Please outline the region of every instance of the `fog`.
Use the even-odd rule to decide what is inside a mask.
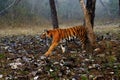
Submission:
[[[28,20],[32,21],[33,22],[35,22],[35,24],[41,23],[45,21],[46,21],[50,22],[51,18],[51,14],[50,9],[49,0],[21,0],[18,4],[12,7],[7,10],[6,9],[8,16],[6,20],[10,20],[9,19],[11,20],[7,22],[13,21],[14,19],[15,20],[15,21],[15,22],[19,21],[21,23],[23,22],[24,23],[28,21],[30,23]],[[55,0],[56,7],[58,18],[59,23],[62,23],[68,21],[73,21],[71,22],[78,21],[83,21],[84,17],[83,19],[84,16],[82,11],[81,8],[79,1],[80,0]],[[118,10],[119,6],[118,5],[118,0],[96,0],[96,4],[95,19],[99,19],[104,20],[102,19],[118,18],[119,20]],[[0,11],[1,11],[8,6],[14,3],[11,3],[16,0],[4,0],[8,3],[6,3],[4,1],[0,1],[1,2],[4,2],[3,4],[1,3],[2,5],[0,5]],[[6,15],[1,15],[4,16]],[[17,20],[16,20],[15,19],[19,19]],[[101,1],[103,2],[100,2]],[[33,21],[32,20],[33,18]]]
[[[83,13],[80,6],[79,1],[80,0],[55,0],[56,5],[58,14],[59,19],[60,18],[64,18],[68,19],[70,18],[75,19],[73,18],[77,19],[80,19],[83,15]],[[108,16],[108,17],[112,15],[117,16],[118,14],[117,15],[118,9],[118,0],[113,0],[115,1],[111,0],[102,0],[104,4],[103,6],[100,1],[101,0],[96,0],[97,4],[96,2],[96,17],[99,17],[104,16],[102,17]],[[27,0],[31,8],[30,8],[31,10],[30,11],[35,14],[42,15],[46,17],[50,17],[50,11],[49,4],[49,0]],[[111,11],[115,11],[113,12],[111,13]],[[110,12],[111,14],[109,14]]]

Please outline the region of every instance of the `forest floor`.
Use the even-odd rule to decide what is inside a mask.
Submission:
[[[62,54],[60,46],[59,46],[53,51],[53,55],[50,57],[46,57],[42,55],[47,51],[48,47],[47,45],[46,47],[46,42],[40,38],[40,34],[43,29],[35,27],[27,28],[7,28],[3,30],[2,28],[0,31],[0,80],[120,80],[120,28],[119,24],[115,25],[117,24],[107,25],[109,24],[105,25],[95,26],[95,32],[97,36],[97,43],[102,46],[100,51],[97,47],[93,52],[87,51],[82,51],[77,47],[80,47],[71,42],[68,45],[68,52]],[[106,40],[101,40],[104,38]]]

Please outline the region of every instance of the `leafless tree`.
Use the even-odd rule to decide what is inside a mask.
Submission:
[[[51,15],[53,27],[55,30],[55,28],[59,28],[58,24],[57,13],[56,9],[55,2],[54,0],[49,0],[51,11]]]

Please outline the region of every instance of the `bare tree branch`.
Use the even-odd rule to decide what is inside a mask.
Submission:
[[[10,8],[15,4],[16,4],[20,3],[18,2],[22,0],[14,0],[12,3],[2,10],[0,12],[1,15],[3,13]]]
[[[21,3],[19,2],[23,0],[16,0],[15,5],[19,5],[17,4]]]
[[[111,14],[109,10],[104,4],[102,0],[99,0],[100,2],[103,6],[105,10],[106,12],[107,10],[108,15],[111,16]]]

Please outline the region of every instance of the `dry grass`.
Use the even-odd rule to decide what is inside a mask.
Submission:
[[[46,25],[42,26],[34,26],[20,27],[13,27],[1,28],[0,31],[0,36],[4,36],[15,35],[23,35],[21,34],[26,35],[32,35],[39,34],[45,29],[52,29],[52,28],[51,24],[49,27],[49,25]],[[98,26],[100,25],[95,25],[94,31],[97,32],[103,32],[101,33],[111,32],[116,33],[114,32],[119,32],[120,30],[119,24],[117,25],[112,24],[108,25],[102,25]],[[78,24],[70,24],[60,25],[60,28],[64,28],[71,27],[76,25],[80,25],[80,23],[76,23]]]
[[[94,30],[95,32],[99,32],[103,33],[110,32],[115,33],[120,31],[120,29],[119,24],[108,24],[110,25],[105,25],[95,26]]]
[[[21,27],[23,28],[19,27],[17,27],[11,28],[13,27],[8,28],[4,28],[0,29],[0,36],[4,36],[15,35],[23,35],[21,34],[26,35],[32,35],[41,33],[44,29],[45,28],[49,28],[45,26],[41,27],[43,26],[34,26],[32,27]]]
[[[4,36],[15,35],[32,35],[39,34],[45,30],[43,29],[52,29],[52,25],[48,24],[46,24],[42,26],[35,26],[29,25],[25,26],[27,25],[23,25],[20,27],[16,27],[18,26],[13,27],[9,26],[3,27],[1,28],[0,26],[0,36]],[[71,27],[76,25],[80,25],[80,23],[75,24],[71,23],[65,23],[67,24],[62,25],[64,24],[60,25],[60,28],[66,28]]]

